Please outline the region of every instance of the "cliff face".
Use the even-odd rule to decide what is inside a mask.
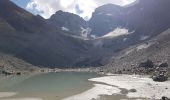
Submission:
[[[69,32],[70,32],[70,34],[78,36],[82,36],[83,38],[82,34],[83,36],[83,30],[88,29],[88,24],[84,19],[77,15],[70,13],[61,11],[57,11],[55,14],[50,17],[50,19],[48,19],[49,23],[50,23],[59,28],[62,30]]]
[[[169,66],[170,62],[170,40],[169,42],[170,36],[170,29],[168,29],[157,36],[153,38],[152,39],[142,43],[138,44],[134,46],[128,47],[130,48],[125,49],[118,54],[118,56],[114,57],[113,58],[111,63],[103,67],[105,69],[108,71],[117,72],[134,73],[138,73],[142,73],[142,71],[146,71],[144,70],[139,71],[141,70],[135,71],[137,70],[135,69],[139,69],[141,68],[140,64],[148,60],[152,61],[154,65],[153,66],[151,66],[151,68],[154,66],[154,67],[159,67],[159,66],[164,68],[165,67],[170,68]],[[167,66],[160,66],[160,64],[163,64]],[[145,67],[149,67],[149,66],[146,65]],[[152,70],[149,71],[152,72]]]
[[[92,30],[91,34],[93,34],[97,36],[102,37],[95,40],[95,42],[100,43],[100,47],[108,48],[109,49],[113,51],[113,53],[117,53],[124,49],[129,47],[130,46],[138,44],[151,39],[152,38],[158,35],[162,32],[166,30],[170,27],[170,22],[169,17],[170,19],[170,14],[166,12],[170,9],[169,3],[170,5],[170,0],[144,0],[140,0],[135,3],[125,7],[117,6],[118,5],[109,4],[102,6],[96,9],[92,17],[89,22],[90,27]],[[116,35],[119,33],[122,33],[124,30],[123,34]]]
[[[105,5],[100,7],[96,9],[92,16],[91,20],[89,22],[92,29],[92,34],[94,34],[98,36],[101,36],[106,34],[118,27],[126,28],[130,30],[131,31],[135,31],[136,34],[141,35],[145,34],[151,36],[159,33],[165,30],[170,26],[169,21],[170,14],[168,13],[167,13],[170,8],[169,6],[170,2],[169,0],[148,0],[139,0],[141,1],[136,1],[137,3],[133,5],[125,7],[123,7],[111,4]]]

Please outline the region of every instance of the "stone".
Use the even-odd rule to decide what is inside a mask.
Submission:
[[[170,99],[164,96],[163,96],[161,100],[170,100]]]
[[[159,66],[161,68],[170,66],[167,64],[169,63],[161,63]]]
[[[133,92],[133,93],[138,91],[135,89],[130,89],[129,92]]]
[[[163,82],[168,80],[168,76],[164,75],[165,74],[161,74],[157,76],[154,76],[152,77],[153,81],[159,82]]]
[[[139,64],[139,67],[149,68],[153,68],[154,67],[154,63],[150,60],[148,58],[148,60]]]
[[[21,75],[21,72],[17,72],[16,75]]]

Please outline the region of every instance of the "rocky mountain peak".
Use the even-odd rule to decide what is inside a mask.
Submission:
[[[88,24],[84,19],[77,15],[72,13],[66,12],[60,10],[58,11],[54,14],[52,15],[50,19],[47,20],[55,26],[58,27],[63,30],[65,31],[69,31],[71,33],[69,34],[80,36],[82,36],[83,32],[83,29],[87,29],[88,28]]]

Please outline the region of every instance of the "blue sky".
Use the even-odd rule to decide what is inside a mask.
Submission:
[[[136,0],[11,0],[19,6],[36,15],[37,14],[38,14],[45,18],[48,18],[57,11],[60,10],[61,10],[72,13],[76,14],[82,17],[83,18],[87,18],[89,19],[96,8],[102,5],[110,3],[120,5],[125,5],[135,1]]]
[[[10,0],[12,1],[19,6],[25,9],[27,5],[30,1],[31,0]]]

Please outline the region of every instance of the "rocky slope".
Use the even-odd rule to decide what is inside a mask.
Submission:
[[[170,19],[169,21],[170,14],[166,12],[170,9],[169,5],[170,1],[168,0],[141,0],[137,0],[135,3],[124,7],[119,6],[111,4],[104,5],[96,9],[92,16],[92,17],[89,22],[90,27],[93,31],[90,33],[103,38],[97,38],[96,41],[103,41],[101,46],[107,47],[113,50],[118,51],[119,51],[128,47],[142,42],[148,40],[164,31],[170,27]],[[121,33],[122,31],[126,31],[121,34],[117,34],[117,33]]]
[[[141,71],[139,72],[136,71],[136,69],[141,69],[141,67],[145,67],[150,68],[155,67],[163,67],[168,68],[170,63],[170,29],[167,30],[154,38],[145,42],[128,48],[119,53],[116,57],[113,57],[113,59],[111,63],[105,66],[104,65],[104,69],[107,69],[107,71],[111,71],[115,73],[116,72],[134,73],[142,73]],[[145,63],[146,61],[148,63]],[[144,64],[145,64],[147,65],[145,66]],[[149,59],[149,63],[148,61]]]
[[[129,47],[130,46],[138,44],[151,39],[158,35],[162,32],[166,30],[170,27],[170,19],[169,21],[170,14],[166,11],[170,9],[169,5],[170,1],[168,0],[156,0],[158,1],[152,0],[137,0],[136,2],[130,5],[123,7],[111,4],[104,5],[96,9],[92,17],[89,22],[89,24],[92,30],[91,34],[94,34],[99,37],[93,40],[93,44],[99,48],[103,48],[103,52],[107,52],[108,50],[107,56],[110,57],[109,55],[114,56],[121,51]]]
[[[15,57],[11,56],[13,55],[4,54],[0,53],[0,74],[7,74],[5,75],[10,74],[21,74],[26,73],[39,71],[40,69],[39,67],[32,65],[26,62],[21,59],[19,59]]]

